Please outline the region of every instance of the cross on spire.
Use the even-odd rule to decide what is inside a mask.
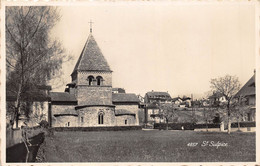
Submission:
[[[90,25],[90,33],[92,33],[92,25],[94,22],[93,23],[91,19],[89,23]]]

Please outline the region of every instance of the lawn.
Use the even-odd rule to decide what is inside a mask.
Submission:
[[[156,130],[148,131],[114,131],[92,132],[55,132],[53,136],[47,136],[41,150],[44,157],[44,162],[244,162],[255,161],[256,158],[255,153],[255,133],[232,133],[229,135],[226,133],[201,132],[187,131],[160,131]],[[222,146],[214,146],[218,141]],[[204,141],[209,141],[207,145]]]

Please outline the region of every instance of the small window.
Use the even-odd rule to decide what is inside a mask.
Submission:
[[[100,85],[98,86],[102,85],[103,78],[101,76],[97,76],[96,80],[97,78],[97,85]]]
[[[125,120],[125,124],[127,124],[127,120]]]
[[[70,126],[70,122],[67,123],[68,127]]]
[[[85,122],[84,121],[84,117],[81,117],[81,123]]]
[[[98,124],[104,124],[104,116],[103,112],[100,112],[98,116]]]
[[[88,76],[88,80],[87,78],[88,82],[88,85],[93,85],[93,83],[94,77],[92,76]]]

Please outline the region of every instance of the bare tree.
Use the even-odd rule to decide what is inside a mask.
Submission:
[[[57,40],[52,40],[50,36],[50,32],[60,18],[57,7],[25,6],[20,7],[16,6],[12,6],[10,7],[6,7],[6,25],[5,23],[6,31],[6,60],[7,78],[6,87],[8,91],[15,95],[15,104],[12,113],[12,118],[11,125],[13,125],[16,120],[16,127],[18,127],[18,122],[20,111],[21,101],[29,101],[34,97],[28,92],[37,89],[37,85],[44,85],[55,76],[62,74],[60,70],[63,62],[70,59],[70,56],[66,55],[65,51]]]
[[[159,107],[160,111],[159,109],[159,115],[161,119],[165,119],[166,123],[166,130],[168,130],[168,125],[170,120],[172,120],[176,117],[177,113],[176,114],[177,108],[174,107],[174,103],[162,103],[164,104],[160,104]]]
[[[227,75],[219,78],[211,79],[210,84],[211,84],[211,88],[215,93],[219,93],[223,96],[224,96],[227,101],[227,106],[228,124],[228,133],[230,134],[231,129],[230,112],[231,114],[230,105],[232,100],[234,96],[240,88],[240,84],[238,78],[239,77]]]
[[[245,104],[245,103],[247,99],[243,96],[242,95],[237,98],[236,99],[232,104],[231,109],[231,115],[236,118],[238,126],[238,131],[240,131],[240,121],[243,120],[245,115],[244,114],[248,112],[250,109],[250,107]]]

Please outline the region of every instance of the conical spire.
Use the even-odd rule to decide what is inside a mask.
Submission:
[[[79,58],[72,73],[72,74],[77,71],[106,71],[111,72],[111,71],[106,59],[105,58],[102,53],[92,34],[90,32],[90,34],[85,45]]]

